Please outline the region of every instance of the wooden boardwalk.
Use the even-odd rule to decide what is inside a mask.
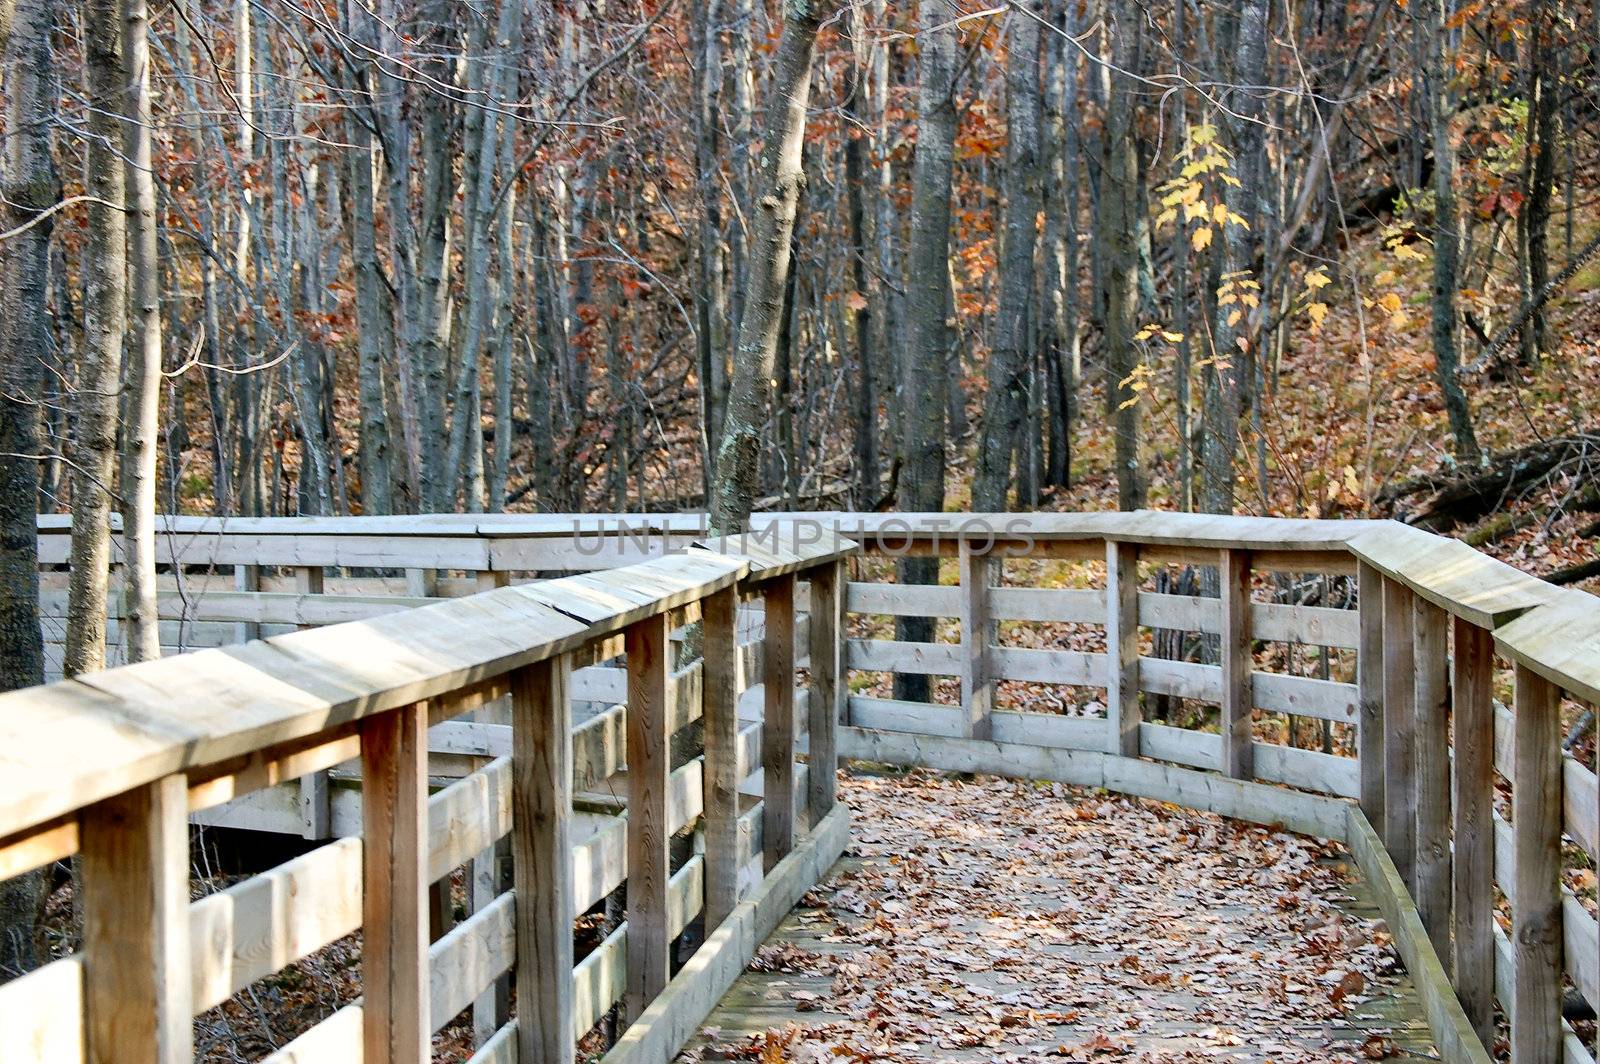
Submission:
[[[1175,807],[1055,786],[984,779],[962,781],[921,773],[905,779],[854,778],[841,789],[855,812],[855,842],[827,877],[782,924],[679,1059],[982,1061],[1071,1060],[1290,1062],[1438,1059],[1415,990],[1398,965],[1370,892],[1335,848]]]

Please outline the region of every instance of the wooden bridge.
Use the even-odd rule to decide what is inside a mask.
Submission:
[[[0,988],[0,1061],[176,1063],[194,1058],[193,1017],[358,931],[362,995],[265,1057],[270,1061],[428,1061],[434,1032],[470,1013],[473,1062],[572,1062],[586,1033],[610,1023],[604,1060],[667,1062],[687,1044],[769,935],[847,847],[852,831],[833,768],[842,759],[1089,786],[1345,843],[1402,956],[1432,1043],[1445,1061],[1487,1062],[1503,1019],[1514,1064],[1592,1063],[1595,1049],[1564,1017],[1600,1005],[1593,869],[1600,835],[1596,772],[1562,753],[1563,704],[1600,701],[1600,610],[1591,596],[1546,585],[1457,543],[1389,522],[1319,522],[1144,513],[1070,515],[769,515],[738,540],[707,540],[698,516],[169,520],[161,537],[163,659],[0,696],[0,880],[76,855],[82,948]],[[304,854],[218,892],[192,898],[191,821],[304,835]],[[46,638],[59,640],[67,529],[40,519]],[[579,956],[573,921],[609,903],[617,919]],[[938,558],[939,585],[894,582],[894,561]],[[893,639],[890,618],[933,618],[932,642]],[[930,677],[930,701],[892,698],[894,675]],[[465,885],[468,916],[443,928],[451,881]]]

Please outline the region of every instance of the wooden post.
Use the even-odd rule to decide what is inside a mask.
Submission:
[[[1384,832],[1385,762],[1383,722],[1383,578],[1380,571],[1365,562],[1358,564],[1358,623],[1357,676],[1359,707],[1357,742],[1360,805],[1374,831],[1382,838]]]
[[[1131,757],[1139,756],[1141,713],[1139,701],[1138,624],[1137,612],[1139,583],[1137,545],[1108,540],[1106,544],[1107,600],[1106,638],[1107,710],[1109,730],[1108,749],[1110,753]]]
[[[414,704],[364,720],[360,725],[364,859],[363,941],[362,961],[364,1000],[363,1023],[364,1060],[422,1064],[430,1059],[427,881],[426,877],[427,785],[427,717],[425,704]]]
[[[794,835],[794,751],[795,729],[794,693],[795,675],[794,575],[788,574],[773,578],[764,584],[765,627],[763,645],[764,710],[761,745],[764,782],[763,839],[763,867],[768,873],[791,851]]]
[[[1251,614],[1251,559],[1248,550],[1224,549],[1219,554],[1219,591],[1221,602],[1221,630],[1220,648],[1222,679],[1221,734],[1222,770],[1227,776],[1248,780],[1253,778],[1252,691],[1253,645]]]
[[[990,584],[995,575],[995,567],[986,550],[981,553],[975,550],[970,539],[963,537],[959,544],[961,671],[961,694],[964,713],[963,733],[967,738],[991,738],[994,684],[989,675],[988,647],[994,636],[994,624],[990,615]]]
[[[517,1026],[517,1059],[525,1064],[570,1064],[575,1058],[576,1037],[572,1017],[573,921],[575,916],[571,865],[572,777],[571,705],[569,693],[570,655],[520,668],[512,677],[512,843],[515,898],[516,979],[519,1022]],[[630,906],[633,901],[633,881],[629,884]]]
[[[626,755],[629,787],[627,829],[627,986],[624,1011],[629,1022],[635,1020],[667,984],[669,963],[668,915],[669,839],[667,827],[667,793],[670,766],[667,728],[668,620],[664,613],[630,624],[625,635],[628,677],[628,699],[626,715]]]
[[[1414,764],[1416,783],[1416,900],[1420,916],[1439,957],[1450,956],[1451,901],[1450,768],[1448,657],[1449,614],[1434,604],[1415,594],[1412,599],[1413,643]]]
[[[1490,632],[1458,617],[1454,621],[1453,693],[1454,757],[1453,825],[1454,829],[1453,906],[1454,985],[1462,1005],[1486,1049],[1491,1048],[1494,1037],[1494,837],[1493,810],[1494,782],[1493,640]]]
[[[837,776],[836,730],[840,715],[843,691],[840,646],[844,576],[843,562],[833,561],[810,570],[810,608],[809,631],[810,687],[808,711],[808,805],[811,823],[816,824],[832,810],[836,800]]]
[[[1560,887],[1560,842],[1563,812],[1562,769],[1559,689],[1520,663],[1515,668],[1513,826],[1514,892],[1513,901],[1514,998],[1511,1017],[1512,1062],[1518,1064],[1558,1061],[1562,1052],[1561,1020],[1563,961],[1563,921]]]
[[[261,592],[261,567],[252,565],[234,565],[234,585],[237,592]],[[260,623],[247,621],[236,623],[235,641],[242,643],[258,638],[260,634]]]
[[[1413,640],[1412,591],[1398,580],[1383,581],[1384,655],[1385,829],[1383,835],[1385,846],[1404,882],[1415,898],[1415,821]]]
[[[437,597],[437,583],[438,571],[434,569],[409,568],[405,570],[407,583],[407,595],[411,597]]]
[[[469,864],[467,889],[469,912],[476,913],[490,905],[502,893],[505,865],[510,849],[503,840],[480,852]],[[510,1019],[510,977],[502,974],[493,985],[475,1000],[472,1009],[474,1046],[480,1046]]]
[[[331,838],[331,797],[328,770],[320,770],[301,777],[299,781],[299,795],[303,838],[318,840]],[[300,595],[324,594],[324,569],[320,566],[300,566],[295,569],[296,590]],[[314,626],[302,623],[299,628],[303,630]]]
[[[738,656],[736,619],[737,589],[731,586],[702,599],[702,662],[703,724],[705,767],[704,783],[706,928],[708,934],[720,924],[737,904],[740,856],[739,833],[739,798],[737,688]]]
[[[88,808],[81,816],[81,879],[84,920],[85,1037],[88,1061],[122,1064],[188,1064],[192,1060],[191,949],[189,934],[189,868],[186,778],[173,774]]]

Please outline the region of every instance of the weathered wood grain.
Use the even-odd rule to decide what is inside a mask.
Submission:
[[[515,920],[516,994],[525,1015],[538,1016],[540,1022],[520,1025],[517,1039],[518,1058],[529,1064],[570,1064],[574,1059],[576,1034],[571,1025],[572,915],[575,909],[571,857],[573,765],[570,688],[571,658],[563,657],[529,666],[512,675],[513,750],[511,771],[513,812],[511,838],[516,905]],[[662,621],[645,622],[661,628]]]
[[[1452,871],[1453,977],[1458,996],[1485,1048],[1491,1047],[1494,1034],[1494,977],[1493,914],[1494,905],[1493,818],[1494,781],[1493,642],[1489,632],[1464,619],[1455,617],[1452,674],[1454,737],[1454,768],[1452,798],[1454,847]]]
[[[180,776],[167,776],[84,810],[81,819],[80,883],[82,892],[84,971],[84,1025],[87,1060],[137,1064],[188,1064],[192,1057],[192,985],[188,911],[189,879],[186,781]]]
[[[1523,664],[1515,669],[1515,768],[1513,778],[1514,899],[1513,922],[1515,1002],[1510,1013],[1513,1064],[1554,1061],[1561,1050],[1562,911],[1560,890],[1561,786],[1559,690]]]
[[[670,832],[667,810],[671,753],[666,732],[666,684],[669,662],[667,619],[662,614],[637,621],[626,629],[627,662],[629,679],[628,722],[627,910],[630,929],[628,941],[628,972],[625,1011],[630,1019],[638,1016],[667,983],[668,975],[667,885],[670,873],[668,847]]]
[[[1415,736],[1414,756],[1416,816],[1416,899],[1419,912],[1439,957],[1449,957],[1451,918],[1451,841],[1450,696],[1448,668],[1450,618],[1447,613],[1420,597],[1412,598]]]
[[[1398,580],[1386,579],[1383,583],[1383,697],[1385,809],[1383,842],[1408,889],[1415,889],[1416,811],[1414,674],[1412,590]]]
[[[1108,541],[1106,545],[1106,658],[1107,714],[1110,724],[1108,752],[1137,757],[1139,740],[1141,663],[1138,652],[1138,548],[1131,544]]]
[[[427,952],[429,942],[426,875],[427,781],[426,712],[421,705],[411,705],[362,722],[364,882],[362,971],[364,995],[362,1040],[364,1059],[391,1061],[395,1064],[423,1064],[430,1058]]]

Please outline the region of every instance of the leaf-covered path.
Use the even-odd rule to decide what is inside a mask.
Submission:
[[[680,1060],[836,1061],[1220,1061],[1299,1062],[1436,1059],[1418,1006],[1374,909],[1338,847],[1164,805],[1056,785],[916,774],[904,778],[852,777],[841,788],[855,815],[854,844],[830,875],[782,925]]]

